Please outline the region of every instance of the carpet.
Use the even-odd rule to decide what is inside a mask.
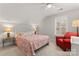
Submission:
[[[51,42],[49,45],[45,46],[37,51],[36,52],[36,56],[69,56],[70,54],[70,52],[68,50],[67,52],[61,51],[63,50],[56,45],[56,44]],[[4,47],[0,46],[0,56],[25,56],[23,53],[17,46],[12,45],[10,46],[6,46]]]

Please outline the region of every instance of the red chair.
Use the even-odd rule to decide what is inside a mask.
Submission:
[[[73,36],[77,36],[77,33],[73,32],[68,32],[63,36],[56,36],[56,42],[57,46],[61,47],[64,51],[71,50],[71,39],[70,41],[72,35]]]

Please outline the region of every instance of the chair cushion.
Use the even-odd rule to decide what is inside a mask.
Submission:
[[[69,42],[70,44],[70,39],[64,39],[64,42]]]
[[[62,42],[64,40],[62,39],[58,39],[58,41]]]

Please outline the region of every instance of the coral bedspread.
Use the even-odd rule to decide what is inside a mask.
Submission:
[[[36,50],[43,46],[47,44],[49,44],[50,40],[50,38],[48,36],[44,35],[27,35],[23,34],[21,35],[17,35],[16,38],[16,43],[19,48],[26,54],[24,55],[32,56],[30,55],[35,55],[35,50]]]

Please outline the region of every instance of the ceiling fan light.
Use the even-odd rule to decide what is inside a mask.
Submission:
[[[49,4],[48,3],[47,8],[51,8],[52,6],[53,5]]]

